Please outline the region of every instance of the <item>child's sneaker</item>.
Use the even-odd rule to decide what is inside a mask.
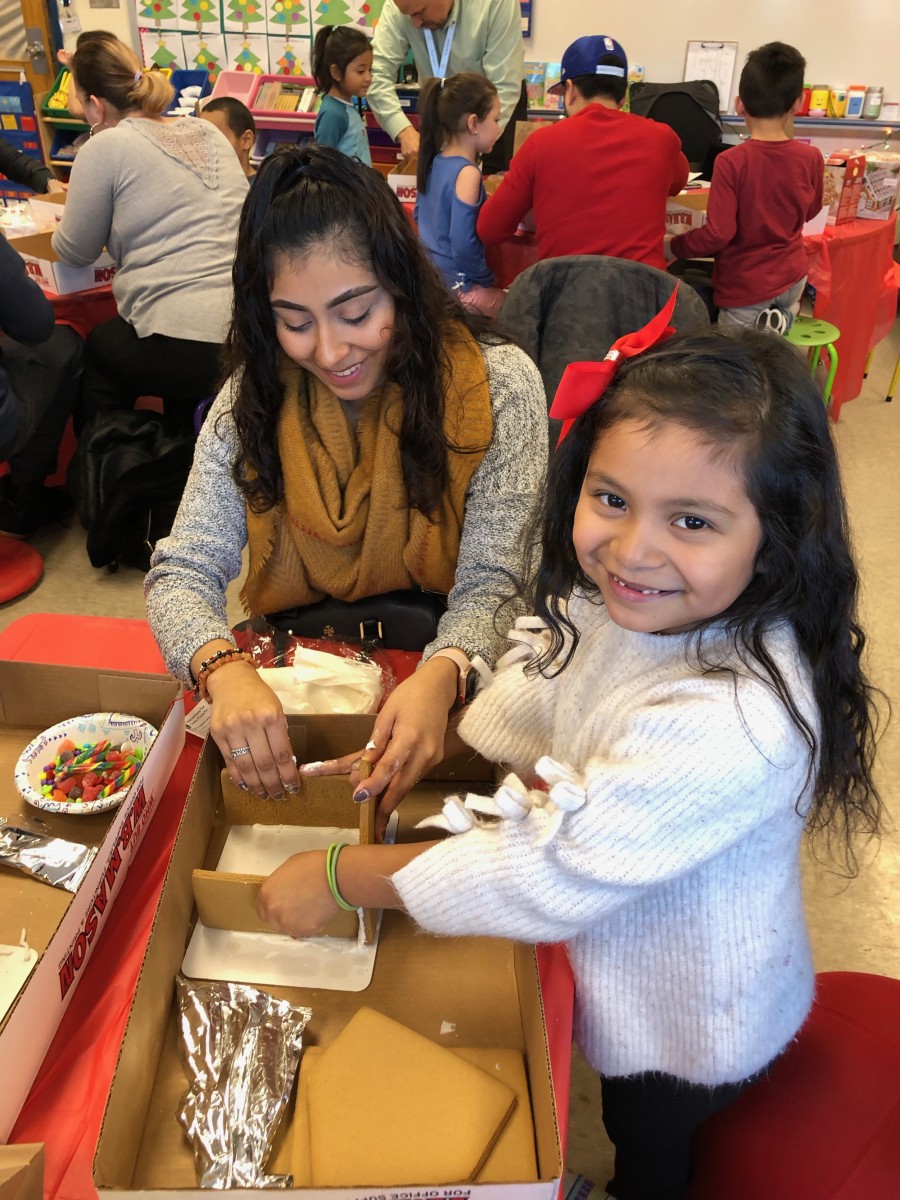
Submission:
[[[789,318],[783,309],[773,306],[763,310],[757,315],[756,324],[757,329],[767,330],[782,336],[787,333],[790,327]]]

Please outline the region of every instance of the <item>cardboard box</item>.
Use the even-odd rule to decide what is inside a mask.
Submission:
[[[44,1190],[44,1150],[42,1144],[29,1143],[0,1146],[0,1200],[43,1200]]]
[[[856,216],[864,219],[887,220],[897,206],[900,177],[900,154],[882,150],[868,150],[866,154],[866,166]]]
[[[105,249],[94,263],[81,267],[76,267],[62,261],[52,248],[50,232],[45,231],[22,237],[10,239],[10,244],[24,260],[28,274],[46,291],[59,295],[64,295],[92,289],[110,282],[116,273],[116,264]]]
[[[447,1048],[474,1047],[509,1048],[525,1055],[540,1179],[516,1181],[499,1192],[497,1184],[446,1182],[450,1192],[403,1190],[403,1197],[514,1197],[518,1200],[556,1200],[562,1166],[542,1002],[534,952],[531,946],[490,938],[436,938],[420,933],[403,913],[384,912],[372,983],[363,993],[279,987],[277,995],[311,1007],[314,1013],[304,1037],[306,1045],[329,1046],[360,1006],[376,1009]],[[222,759],[215,744],[208,742],[198,763],[141,972],[106,1109],[94,1163],[94,1181],[100,1197],[129,1196],[149,1200],[184,1200],[199,1193],[191,1151],[174,1114],[188,1083],[179,1056],[174,986],[193,918],[192,875],[195,868],[216,862],[225,827],[220,781]],[[414,822],[438,806],[450,790],[470,790],[473,777],[488,791],[494,770],[480,759],[469,757],[441,765],[440,773],[453,784],[424,779],[400,806],[400,838],[429,838],[429,831],[413,831]],[[331,754],[344,753],[366,742],[373,718],[350,716],[290,718],[295,753],[306,758],[308,745],[329,742]],[[361,1185],[333,1193],[342,1200],[373,1200],[373,1188]],[[365,1120],[365,1113],[348,1113],[348,1137],[352,1137],[353,1120]],[[287,1189],[287,1195],[312,1196],[310,1191]],[[390,1193],[379,1187],[377,1195],[389,1200]]]
[[[826,225],[836,225],[855,219],[862,189],[866,164],[865,155],[843,150],[831,153],[825,161],[823,199],[824,205],[827,210]]]
[[[703,187],[684,190],[675,196],[667,198],[666,207],[666,232],[674,235],[688,232],[705,224],[710,187],[706,183]]]
[[[24,926],[27,943],[40,957],[6,1013],[0,1015],[0,1061],[3,1065],[3,1086],[0,1090],[0,1141],[5,1141],[26,1098],[62,1016],[69,1003],[184,743],[183,709],[179,700],[164,719],[178,687],[169,677],[97,671],[91,669],[0,661],[0,774],[8,783],[0,794],[0,814],[15,821],[39,816],[51,834],[100,848],[79,890],[74,895],[10,868],[0,868],[0,944],[17,945]],[[123,711],[140,716],[161,729],[123,804],[115,811],[77,818],[29,808],[12,784],[15,763],[28,742],[41,731],[72,715],[100,711]]]
[[[401,159],[388,173],[386,177],[391,188],[403,203],[415,203],[417,196],[417,155],[410,155]]]
[[[67,193],[63,191],[29,196],[28,205],[33,220],[38,229],[48,229],[53,230],[61,221],[66,200]]]

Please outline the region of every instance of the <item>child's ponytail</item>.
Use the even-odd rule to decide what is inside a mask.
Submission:
[[[449,131],[445,130],[441,123],[438,108],[444,80],[436,78],[430,78],[422,85],[418,102],[419,128],[420,136],[417,165],[417,189],[422,195],[426,193],[429,174],[434,159],[439,152],[447,137]]]
[[[420,141],[417,174],[417,188],[424,193],[427,188],[428,175],[434,158],[455,135],[464,132],[467,119],[472,114],[481,122],[488,116],[497,93],[496,87],[487,77],[475,72],[462,72],[444,79],[430,78],[421,89],[418,110],[420,118]]]

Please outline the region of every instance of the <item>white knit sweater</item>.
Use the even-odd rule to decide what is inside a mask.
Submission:
[[[543,755],[540,771],[553,788],[520,796],[516,787],[497,793],[503,810],[521,815],[450,837],[392,876],[404,905],[422,928],[437,934],[495,935],[526,941],[566,941],[577,983],[576,1037],[596,1070],[616,1077],[654,1069],[705,1085],[740,1080],[766,1065],[795,1035],[811,1006],[814,977],[802,906],[798,854],[810,792],[807,747],[775,693],[735,662],[736,678],[727,671],[704,675],[688,662],[688,637],[637,634],[618,628],[598,605],[576,597],[569,609],[582,638],[570,666],[554,678],[524,676],[521,662],[503,667],[461,722],[462,737],[484,755],[530,773]],[[790,630],[772,631],[767,644],[805,718],[817,729],[811,684]],[[722,633],[713,631],[709,644],[727,653]]]

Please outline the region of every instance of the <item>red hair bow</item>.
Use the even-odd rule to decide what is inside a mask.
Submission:
[[[575,420],[586,412],[606,391],[623,359],[629,358],[641,353],[676,332],[669,323],[674,311],[678,287],[677,283],[664,307],[642,328],[624,335],[615,341],[602,362],[575,362],[567,364],[549,411],[550,418],[564,421],[559,443],[565,438]]]

